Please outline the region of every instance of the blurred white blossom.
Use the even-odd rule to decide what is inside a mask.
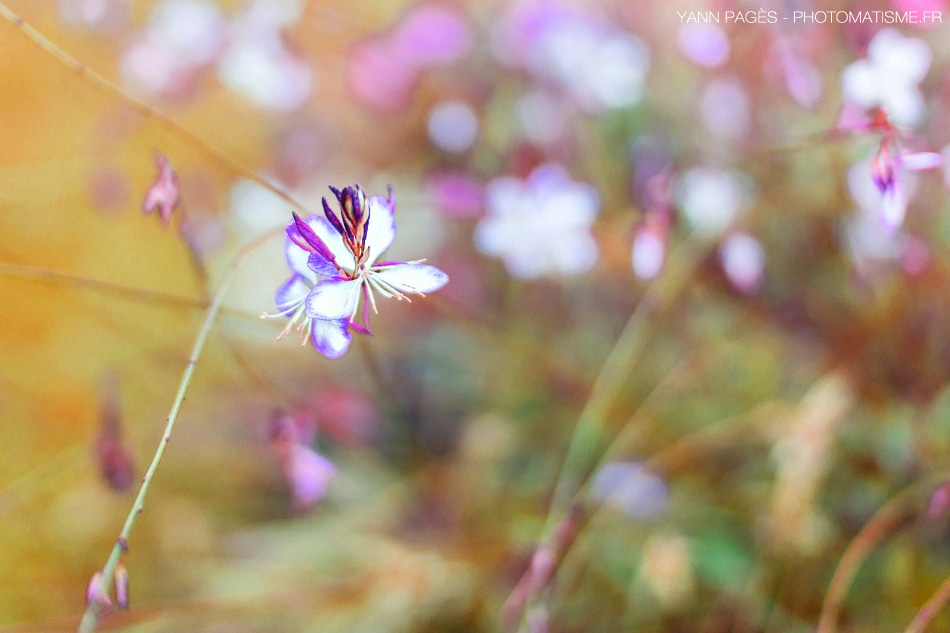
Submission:
[[[724,171],[712,168],[695,168],[686,172],[676,181],[674,194],[676,201],[691,228],[701,235],[714,236],[721,234],[750,206],[752,199],[752,188],[748,178],[743,173],[735,171]]]
[[[521,278],[535,278],[547,275],[571,275],[589,271],[597,261],[598,248],[590,229],[599,211],[600,203],[597,191],[590,185],[573,181],[560,165],[548,164],[538,167],[525,181],[508,175],[489,181],[485,191],[486,215],[476,228],[474,235],[475,245],[485,254],[501,257],[509,274]]]
[[[570,94],[581,108],[591,113],[634,105],[641,100],[650,61],[649,49],[639,38],[618,28],[600,16],[582,11],[578,8],[552,1],[524,0],[512,5],[496,26],[494,45],[495,54],[503,63],[525,67],[539,78],[553,81]]]
[[[469,149],[475,141],[478,131],[478,119],[476,114],[467,103],[455,100],[449,100],[437,104],[430,110],[427,121],[427,129],[430,140],[438,147],[448,152],[457,153],[463,152]]]
[[[922,119],[925,108],[924,100],[917,86],[924,79],[930,66],[932,55],[928,44],[921,39],[905,37],[892,28],[884,28],[875,36],[868,47],[867,58],[853,63],[844,70],[841,80],[845,99],[863,108],[882,107],[894,123],[904,126],[914,126]]]

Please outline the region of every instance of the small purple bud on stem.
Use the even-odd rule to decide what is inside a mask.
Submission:
[[[121,609],[126,610],[129,608],[129,575],[126,566],[120,561],[117,565],[114,574],[114,583],[117,604]]]
[[[97,571],[92,576],[87,586],[86,597],[86,603],[90,604],[102,593],[102,583],[103,575],[101,571]]]
[[[322,202],[326,218],[341,236],[345,236],[345,231],[340,220],[332,210],[324,197],[323,197]]]
[[[102,617],[113,612],[114,609],[112,601],[104,586],[104,576],[102,571],[97,571],[91,578],[87,586],[86,597],[87,606],[93,606],[98,617]]]

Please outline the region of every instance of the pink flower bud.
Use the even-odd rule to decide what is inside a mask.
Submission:
[[[930,518],[935,519],[945,516],[950,510],[950,479],[939,484],[929,498],[927,506],[927,513]]]
[[[156,154],[156,163],[160,169],[155,181],[149,189],[143,203],[143,212],[150,213],[158,207],[160,217],[166,226],[170,223],[172,213],[179,201],[179,178],[171,167],[167,158],[161,154]]]

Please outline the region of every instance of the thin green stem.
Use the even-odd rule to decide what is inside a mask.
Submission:
[[[142,511],[146,495],[167,447],[201,352],[225,297],[236,277],[238,271],[248,255],[272,236],[268,233],[256,239],[242,248],[232,261],[227,270],[213,299],[206,312],[204,321],[195,341],[169,414],[166,420],[166,426],[149,467],[142,479],[141,486],[108,559],[103,568],[97,587],[93,587],[93,594],[99,594],[105,592],[112,581],[113,575],[122,555],[128,548],[128,539],[137,518]],[[90,633],[94,631],[102,615],[96,601],[90,599],[78,629],[78,633]]]
[[[948,473],[945,471],[915,482],[897,494],[881,507],[850,542],[839,562],[828,588],[819,618],[817,633],[835,633],[839,614],[851,585],[862,565],[873,550],[889,535],[919,513],[921,491],[931,488],[948,477]]]
[[[575,427],[554,493],[544,533],[549,536],[559,517],[564,515],[593,462],[603,429],[605,414],[648,342],[652,330],[646,325],[661,314],[670,305],[691,275],[695,264],[703,250],[694,238],[689,238],[680,244],[670,258],[667,273],[651,285],[635,308],[607,357],[596,379]]]
[[[291,195],[248,168],[231,158],[221,150],[159,110],[129,95],[113,83],[87,66],[55,44],[21,18],[4,4],[0,2],[0,17],[15,27],[36,46],[83,79],[91,86],[105,95],[117,99],[144,116],[152,118],[174,135],[200,150],[235,173],[240,175],[271,191],[301,213],[305,213],[305,208]]]
[[[646,325],[663,315],[691,277],[697,263],[706,251],[700,238],[690,236],[676,247],[669,259],[666,273],[650,286],[633,311],[602,366],[575,426],[555,489],[544,529],[537,550],[549,549],[552,553],[555,570],[570,546],[557,541],[558,528],[572,533],[571,543],[590,517],[590,512],[580,512],[579,493],[597,458],[597,451],[603,431],[606,413],[649,340],[651,329]],[[537,596],[527,596],[527,601],[521,608],[521,624],[519,631],[527,630],[526,615]],[[513,593],[508,601],[515,602]]]

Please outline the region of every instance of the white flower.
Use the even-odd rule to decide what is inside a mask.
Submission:
[[[877,106],[884,108],[892,122],[899,125],[911,127],[919,123],[924,113],[924,100],[917,86],[927,74],[932,56],[928,46],[922,39],[906,38],[894,29],[885,28],[874,37],[869,45],[867,58],[856,62],[847,67],[842,75],[842,87],[846,100],[865,108]]]
[[[303,336],[309,334],[317,351],[329,358],[338,358],[347,352],[351,340],[350,329],[369,334],[369,309],[376,311],[375,293],[408,301],[407,294],[422,294],[437,290],[447,283],[449,277],[439,268],[419,262],[377,261],[380,255],[388,249],[395,236],[395,202],[390,188],[390,197],[374,196],[368,200],[359,184],[340,190],[331,187],[340,205],[339,218],[323,199],[326,218],[310,215],[305,221],[294,213],[294,221],[287,228],[287,260],[293,274],[277,291],[275,299],[280,314],[292,319],[280,336],[286,335],[294,324],[301,321],[297,328]],[[364,308],[362,325],[354,321],[362,297]]]
[[[715,236],[724,232],[749,205],[751,201],[751,186],[743,173],[732,171],[725,171],[709,168],[695,168],[687,172],[677,180],[675,187],[675,198],[690,226],[700,235]]]
[[[494,179],[486,187],[486,215],[475,229],[474,244],[485,254],[501,257],[508,272],[517,278],[536,278],[548,275],[571,275],[589,271],[597,261],[598,249],[590,228],[598,213],[600,204],[597,192],[590,184],[573,182],[563,168],[553,163],[539,166],[525,181],[509,176]]]

